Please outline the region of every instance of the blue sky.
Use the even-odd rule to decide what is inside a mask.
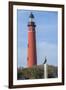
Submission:
[[[57,12],[49,11],[34,11],[28,10],[30,11],[26,10],[17,10],[17,23],[18,21],[17,28],[18,33],[17,31],[18,36],[17,41],[18,45],[17,47],[18,51],[17,55],[18,53],[18,67],[27,67],[27,52],[28,36],[28,26],[29,16],[31,12],[34,14],[36,27],[36,39],[37,55],[37,63],[38,65],[43,63],[44,61],[45,55],[47,58],[47,63],[52,65],[56,65],[57,67],[58,61],[57,63],[58,59],[58,54],[57,56],[58,52],[58,20],[57,22],[58,18],[58,14]]]

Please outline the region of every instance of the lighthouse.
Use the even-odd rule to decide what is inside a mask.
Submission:
[[[31,12],[29,17],[28,28],[28,39],[27,52],[27,63],[28,67],[33,67],[31,66],[37,65],[37,60],[36,47],[36,33],[35,28],[36,26],[34,20],[34,16],[32,12]]]

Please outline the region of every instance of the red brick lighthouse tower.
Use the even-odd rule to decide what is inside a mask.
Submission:
[[[37,60],[36,49],[36,33],[35,28],[36,26],[34,20],[34,15],[31,13],[29,17],[28,28],[28,50],[27,63],[28,67],[32,67],[32,66],[37,64]]]

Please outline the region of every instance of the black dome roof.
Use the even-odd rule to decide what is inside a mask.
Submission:
[[[32,12],[31,12],[29,17],[32,18],[34,18],[34,16]]]

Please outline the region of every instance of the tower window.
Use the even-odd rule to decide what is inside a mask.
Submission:
[[[28,47],[29,49],[29,45],[28,43]]]
[[[28,60],[29,60],[28,56],[27,59]]]

